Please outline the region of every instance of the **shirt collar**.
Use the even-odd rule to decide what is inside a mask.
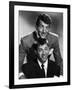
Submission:
[[[48,65],[48,60],[45,60],[47,61],[43,64],[45,69],[47,69]],[[37,59],[39,65],[42,70],[41,64],[42,66],[42,63],[38,60],[40,59]]]

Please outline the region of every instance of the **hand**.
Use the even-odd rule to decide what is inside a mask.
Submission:
[[[54,49],[52,47],[49,52],[49,56],[50,55],[53,53]]]
[[[19,79],[25,79],[26,78],[23,72],[19,73]]]
[[[18,78],[20,79],[25,79],[25,76],[23,75]]]

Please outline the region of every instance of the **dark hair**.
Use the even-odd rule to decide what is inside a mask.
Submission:
[[[37,43],[32,45],[33,49],[37,51],[38,46],[46,44],[49,46],[47,42],[46,43],[46,39],[42,39],[40,37]]]
[[[37,43],[34,43],[30,49],[30,51],[28,55],[27,56],[27,60],[30,61],[32,60],[35,61],[37,60],[38,55],[37,51],[39,46],[42,45],[47,44],[49,47],[49,45],[46,41],[45,39],[39,39]],[[50,55],[48,55],[48,58],[50,58]]]
[[[48,15],[44,14],[40,14],[37,19],[36,24],[36,26],[39,26],[40,22],[41,19],[44,23],[48,24],[51,24],[52,20],[51,22],[51,17]]]

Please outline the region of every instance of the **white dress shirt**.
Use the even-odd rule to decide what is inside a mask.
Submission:
[[[48,60],[45,60],[47,61],[43,63],[45,72],[45,77],[47,77],[47,73],[48,65]],[[42,65],[41,67],[42,63],[38,60],[37,60],[40,67],[42,70]]]

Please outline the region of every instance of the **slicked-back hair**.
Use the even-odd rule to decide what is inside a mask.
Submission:
[[[41,39],[40,37],[40,39],[36,44],[32,44],[34,45],[32,46],[34,50],[38,51],[37,50],[40,45],[42,45],[47,44],[48,47],[49,45],[48,44],[45,39]]]
[[[37,19],[36,24],[37,28],[40,24],[40,20],[47,24],[49,24],[49,27],[52,22],[51,17],[49,15],[45,14],[40,14]]]

